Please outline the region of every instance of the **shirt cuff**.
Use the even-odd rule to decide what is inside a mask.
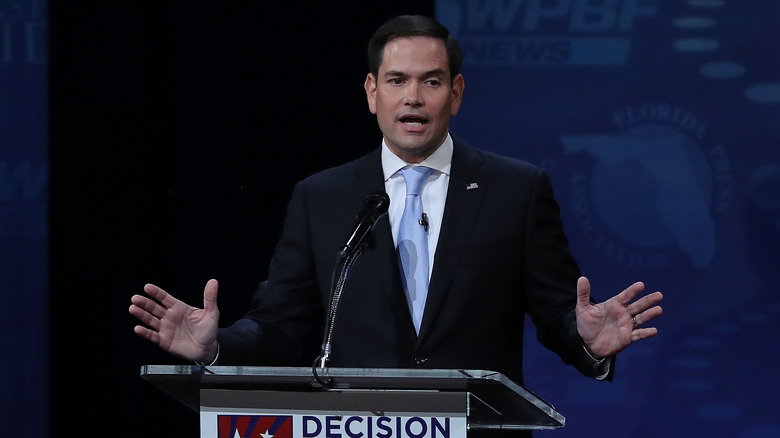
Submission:
[[[588,346],[582,345],[586,353],[593,362],[592,366],[594,371],[597,373],[594,377],[595,379],[600,381],[605,379],[609,374],[611,370],[612,364],[612,357],[596,358],[592,352],[586,347]]]
[[[194,361],[198,366],[202,367],[211,366],[215,366],[219,358],[220,350],[220,346],[218,342],[217,345],[217,352],[215,358],[210,364],[206,364],[201,361]]]

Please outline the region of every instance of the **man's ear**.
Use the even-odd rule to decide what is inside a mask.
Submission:
[[[376,114],[376,104],[377,82],[375,77],[372,73],[368,73],[364,86],[366,92],[368,104],[369,109],[372,114]]]
[[[462,74],[458,74],[453,80],[452,87],[452,96],[451,117],[457,114],[459,110],[460,105],[462,101],[463,93],[465,85],[464,80]]]

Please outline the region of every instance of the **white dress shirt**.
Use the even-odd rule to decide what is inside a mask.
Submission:
[[[381,158],[384,176],[385,189],[390,199],[388,218],[391,226],[393,241],[397,246],[397,238],[405,203],[406,189],[404,178],[399,172],[402,168],[419,165],[434,169],[422,189],[422,205],[428,221],[429,279],[434,265],[434,258],[441,227],[449,181],[453,149],[453,141],[448,133],[444,142],[434,153],[419,164],[411,164],[404,161],[391,152],[383,140]]]

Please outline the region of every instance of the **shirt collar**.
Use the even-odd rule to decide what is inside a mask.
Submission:
[[[443,144],[438,148],[428,157],[417,165],[429,167],[441,173],[448,175],[450,170],[453,152],[453,140],[448,132]],[[400,170],[412,164],[406,162],[391,152],[387,145],[383,138],[381,155],[381,159],[384,177],[385,182]]]

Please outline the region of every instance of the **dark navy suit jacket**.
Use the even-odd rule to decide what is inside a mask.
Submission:
[[[522,384],[524,315],[529,314],[536,326],[538,340],[584,374],[594,376],[593,360],[587,355],[576,329],[574,310],[579,269],[569,251],[550,181],[538,167],[474,148],[455,139],[449,187],[424,316],[419,337],[415,333],[401,283],[398,261],[387,216],[382,217],[371,232],[369,248],[357,259],[348,276],[337,314],[329,367],[412,367],[491,370],[500,372]],[[348,164],[318,173],[295,185],[281,237],[270,265],[268,280],[258,288],[251,310],[232,327],[220,329],[220,364],[310,366],[319,353],[337,253],[346,240],[367,194],[385,191],[379,149]]]

